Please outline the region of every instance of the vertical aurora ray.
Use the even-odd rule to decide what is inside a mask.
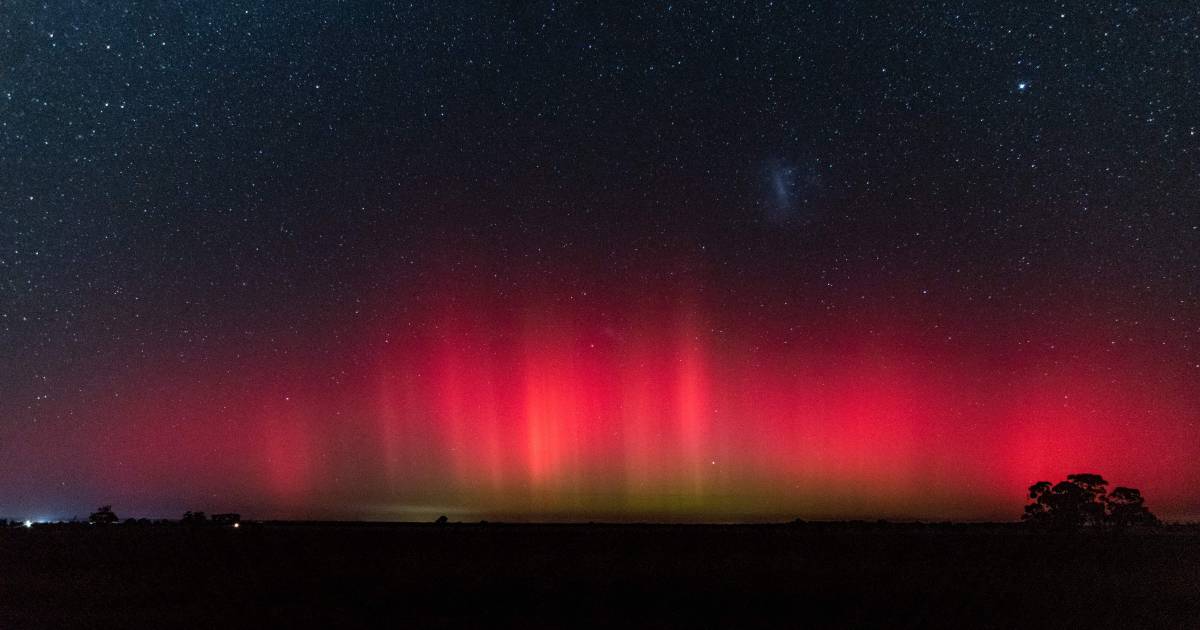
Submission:
[[[677,419],[679,448],[685,476],[691,480],[691,492],[702,497],[705,473],[704,462],[712,458],[708,449],[711,385],[709,381],[704,332],[693,322],[694,318],[689,312],[680,326],[678,347],[675,352],[677,365],[673,414]]]

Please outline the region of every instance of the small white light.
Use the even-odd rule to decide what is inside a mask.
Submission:
[[[240,523],[236,523],[236,521],[233,525],[233,528],[238,528],[240,527]]]
[[[33,522],[30,520],[25,520],[23,524],[25,528],[32,528]]]

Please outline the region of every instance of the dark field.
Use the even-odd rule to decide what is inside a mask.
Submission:
[[[50,526],[0,530],[0,628],[106,627],[489,626],[557,627],[587,625],[682,627],[804,626],[1141,628],[1200,628],[1200,531],[1169,527],[1155,531],[1066,535],[1034,534],[1011,526],[937,526],[825,524],[745,526],[429,525],[245,524],[240,530],[170,526]]]

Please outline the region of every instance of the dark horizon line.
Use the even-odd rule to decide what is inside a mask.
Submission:
[[[351,520],[333,519],[261,519],[245,518],[240,523],[273,526],[330,526],[375,527],[402,526],[406,527],[491,526],[519,527],[769,527],[838,526],[859,526],[880,527],[895,526],[948,527],[1017,527],[1029,525],[1026,521],[968,520],[874,519],[797,519],[782,521],[664,521],[642,520],[618,521],[609,520],[561,521],[480,520],[439,522],[430,520],[414,521]],[[28,523],[32,526],[75,525],[90,525],[87,520],[68,520],[36,521],[0,517],[13,525]],[[152,524],[176,523],[184,524],[181,518],[130,517],[109,525],[100,525],[102,527],[123,525],[127,520],[148,521]],[[1200,526],[1200,520],[1162,521],[1163,526]],[[222,524],[209,521],[205,525],[218,526]]]

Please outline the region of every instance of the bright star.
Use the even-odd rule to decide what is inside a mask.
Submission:
[[[1017,89],[1022,91],[1026,89],[1028,87],[1028,83],[1024,82],[1019,82],[1017,85]]]

